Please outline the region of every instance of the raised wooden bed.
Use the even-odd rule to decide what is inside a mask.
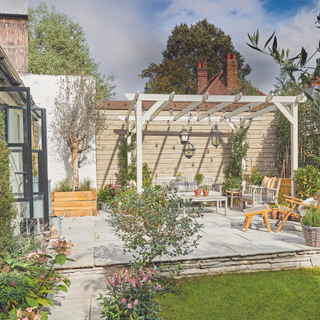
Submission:
[[[55,215],[62,216],[65,214],[66,217],[85,216],[96,216],[98,212],[97,209],[97,198],[96,189],[91,191],[64,192],[54,192],[56,191],[51,192],[52,210]]]

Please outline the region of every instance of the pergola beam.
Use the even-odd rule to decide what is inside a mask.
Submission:
[[[126,116],[126,117],[127,122],[131,113],[134,108],[134,106],[139,97],[139,92],[138,89],[134,96],[130,105]]]
[[[285,106],[278,102],[273,102],[274,104],[283,114],[289,121],[292,125],[293,123],[293,116],[291,110],[286,106]]]
[[[260,103],[250,103],[237,109],[231,112],[224,116],[224,119],[228,119],[232,117],[241,113],[250,109],[250,107],[252,108],[256,106],[261,105]]]
[[[260,116],[266,113],[272,112],[273,111],[277,109],[278,108],[274,105],[270,106],[255,112],[253,112],[250,114],[244,116],[244,119],[252,119],[258,116]]]
[[[174,91],[169,95],[169,99],[168,97],[167,101],[162,101],[162,103],[157,108],[155,107],[154,109],[152,108],[149,110],[151,114],[150,118],[148,119],[151,121],[166,107],[169,103],[170,102],[174,99],[174,95],[175,95]],[[154,107],[156,105],[155,103]]]
[[[198,102],[193,102],[188,106],[186,107],[181,111],[174,117],[174,121],[178,120],[180,118],[187,113],[199,105],[203,102],[204,102],[208,99],[209,95],[209,93],[207,93],[202,96],[202,101]]]

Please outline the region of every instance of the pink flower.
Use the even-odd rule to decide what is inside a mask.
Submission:
[[[51,279],[50,277],[50,281],[54,281],[56,277],[54,275]]]
[[[129,279],[129,281],[133,289],[136,285],[135,282],[133,279]]]
[[[21,320],[30,320],[28,319],[30,318],[26,317]]]
[[[146,275],[141,268],[140,270],[139,270],[142,276],[145,277]]]
[[[132,309],[132,305],[129,303],[128,302],[127,307],[128,309]]]
[[[146,276],[143,278],[143,282],[146,282],[148,278],[148,276]]]
[[[153,274],[156,274],[157,270],[155,268],[153,271]]]
[[[17,315],[19,318],[22,314],[22,311],[20,307],[17,311]]]
[[[44,276],[42,274],[39,278],[42,280],[43,278],[44,280]]]
[[[109,286],[111,283],[111,281],[107,275],[106,277],[106,281]]]
[[[139,301],[136,299],[135,300],[133,304],[136,306],[137,305]]]
[[[117,275],[113,283],[113,285],[117,285],[119,280],[119,276]]]
[[[156,291],[159,291],[161,289],[161,285],[159,285],[156,287]]]
[[[127,275],[129,271],[127,270],[125,270],[124,274]]]
[[[126,302],[126,299],[124,297],[121,301],[124,306]]]

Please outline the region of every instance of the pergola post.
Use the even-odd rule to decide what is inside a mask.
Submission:
[[[137,100],[136,105],[135,111],[136,125],[136,165],[137,171],[136,169],[137,175],[137,192],[140,193],[142,192],[142,124],[143,126],[142,117],[142,104],[141,100]]]
[[[295,198],[295,189],[294,174],[294,170],[298,170],[298,103],[296,102],[291,104],[291,109],[293,121],[291,124],[291,196]]]

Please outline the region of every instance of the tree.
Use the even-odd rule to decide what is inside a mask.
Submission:
[[[96,90],[97,100],[106,100],[115,97],[114,89],[115,87],[113,76],[107,77],[98,72],[99,64],[91,56],[89,47],[87,43],[83,29],[79,24],[74,22],[72,18],[63,13],[57,12],[54,6],[49,6],[45,3],[40,3],[36,8],[29,8],[28,25],[29,69],[29,73],[55,75],[77,75],[81,74],[90,75],[94,75],[96,84]]]
[[[96,107],[95,88],[94,77],[80,76],[66,76],[61,79],[59,88],[52,112],[53,118],[50,126],[52,130],[54,139],[59,143],[59,139],[63,139],[67,144],[70,150],[72,156],[73,180],[72,190],[79,186],[79,155],[92,147],[95,137],[105,126],[105,117],[101,110]]]
[[[2,112],[0,112],[0,253],[7,239],[13,232],[13,228],[12,221],[16,214],[15,198],[12,192],[10,173],[9,154],[10,154],[5,137],[4,117]]]
[[[206,19],[190,26],[185,24],[176,25],[168,39],[166,48],[162,53],[163,58],[160,64],[151,63],[148,68],[143,70],[140,76],[142,78],[149,78],[144,90],[148,93],[169,93],[173,91],[182,94],[196,94],[196,70],[198,62],[207,62],[208,74],[210,78],[222,70],[227,53],[235,54],[238,62],[239,70],[239,76],[244,77],[250,73],[251,69],[248,64],[244,65],[244,59],[239,52],[234,49],[230,36],[225,34],[222,30],[209,23]]]

